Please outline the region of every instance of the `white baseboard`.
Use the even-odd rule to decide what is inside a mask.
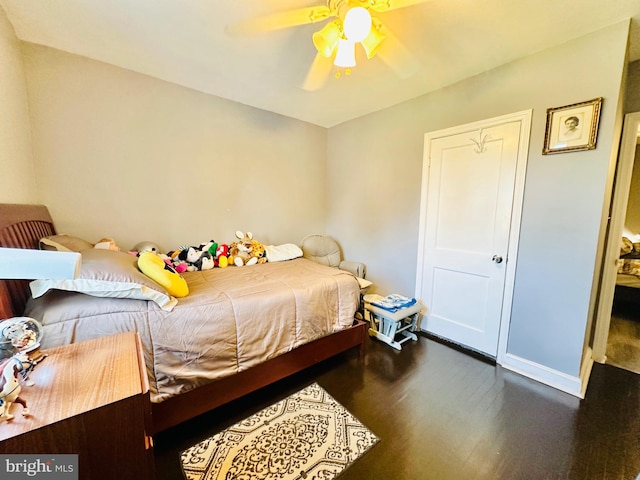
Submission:
[[[585,353],[580,374],[580,377],[572,376],[564,373],[508,353],[502,359],[500,365],[507,369],[582,399],[584,397],[593,362],[590,347]]]
[[[591,347],[588,347],[584,353],[582,361],[582,365],[580,375],[581,386],[581,390],[582,396],[579,398],[584,398],[588,384],[593,365],[594,364],[593,351]]]

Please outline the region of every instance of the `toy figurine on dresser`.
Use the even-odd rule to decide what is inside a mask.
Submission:
[[[10,421],[15,417],[11,412],[12,403],[18,403],[22,405],[22,416],[29,416],[30,414],[25,400],[19,396],[22,389],[20,381],[24,367],[21,361],[15,356],[3,360],[0,364],[1,373],[0,378],[0,421]]]
[[[29,386],[33,385],[28,376],[31,370],[47,356],[40,353],[41,326],[36,320],[26,317],[17,317],[0,322],[0,373],[0,422],[13,420],[14,416],[11,412],[11,408],[14,403],[22,404],[22,416],[30,416],[26,401],[20,395],[22,391],[22,384]]]

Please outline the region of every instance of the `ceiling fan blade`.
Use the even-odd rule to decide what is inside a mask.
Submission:
[[[402,8],[408,7],[426,2],[430,0],[366,0],[367,6],[372,10],[379,13]]]
[[[405,79],[410,77],[416,73],[419,69],[420,65],[417,59],[402,43],[390,29],[382,24],[379,29],[380,33],[386,37],[375,55],[394,71],[400,78]]]
[[[318,53],[315,58],[308,72],[302,87],[305,91],[316,91],[323,87],[331,73],[333,66],[333,59],[325,57]]]
[[[227,33],[234,35],[253,35],[265,32],[318,22],[332,16],[330,9],[326,6],[316,6],[282,12],[260,17],[253,18],[227,26]]]

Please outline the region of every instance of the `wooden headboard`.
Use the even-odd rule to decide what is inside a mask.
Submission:
[[[42,205],[10,204],[0,204],[0,247],[23,248],[39,249],[39,239],[45,236],[52,235],[56,233],[53,221],[46,206]],[[0,280],[0,320],[22,315],[27,301],[30,296],[29,281],[25,280]]]

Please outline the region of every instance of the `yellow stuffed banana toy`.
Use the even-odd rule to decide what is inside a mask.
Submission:
[[[138,258],[138,268],[147,276],[166,289],[169,294],[177,298],[186,297],[189,293],[188,285],[182,276],[178,273],[170,266],[165,263],[163,259],[153,252],[142,252]]]

